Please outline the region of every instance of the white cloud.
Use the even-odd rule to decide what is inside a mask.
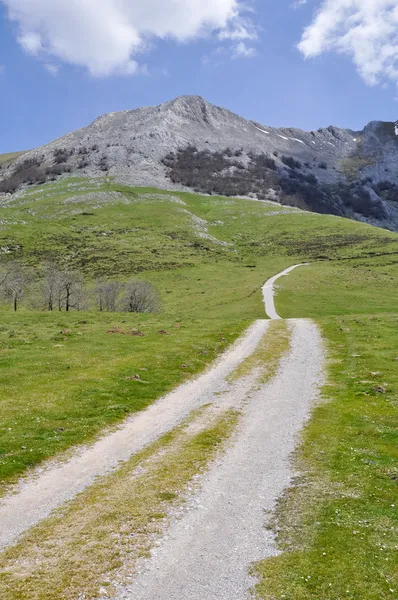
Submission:
[[[306,58],[317,56],[327,51],[335,51],[339,53],[346,54],[352,58],[360,74],[369,86],[388,80],[398,83],[398,0],[324,0],[312,23],[305,30],[298,46]]]
[[[218,36],[220,40],[231,40],[235,41],[242,40],[254,40],[258,38],[257,30],[252,21],[246,18],[240,17],[235,17],[229,24],[229,25],[220,32]]]
[[[42,41],[40,35],[32,31],[22,32],[18,37],[18,40],[26,52],[33,54],[39,53],[42,49]]]
[[[291,8],[297,9],[307,4],[308,0],[294,0],[294,1],[291,6],[293,7]]]
[[[51,75],[56,76],[59,72],[60,69],[59,66],[49,63],[45,63],[43,66]]]
[[[256,52],[254,48],[248,46],[243,42],[239,42],[235,47],[233,53],[233,57],[236,58],[249,58],[255,56]]]
[[[136,73],[139,69],[136,59],[138,54],[144,51],[152,39],[173,39],[179,42],[184,42],[213,33],[224,39],[251,39],[254,34],[243,14],[248,10],[239,0],[0,0],[9,8],[9,18],[18,24],[18,40],[26,52],[42,57],[55,57],[61,61],[86,68],[95,76],[102,76],[114,73]]]

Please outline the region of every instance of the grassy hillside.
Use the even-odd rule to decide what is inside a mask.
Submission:
[[[160,291],[162,307],[158,315],[132,315],[95,312],[48,313],[29,310],[29,298],[15,315],[7,305],[2,306],[0,332],[0,411],[0,477],[4,487],[31,466],[98,434],[107,426],[144,407],[210,362],[256,318],[265,318],[260,289],[266,278],[299,261],[312,263],[281,280],[277,306],[283,317],[314,317],[322,329],[330,354],[326,402],[317,408],[305,432],[296,465],[305,474],[280,503],[277,519],[280,546],[286,553],[256,566],[260,581],[257,591],[260,598],[366,599],[394,597],[398,584],[394,579],[392,552],[398,542],[393,536],[396,481],[396,411],[398,394],[396,329],[397,315],[398,235],[352,221],[306,213],[272,203],[123,187],[107,180],[70,179],[32,189],[4,202],[0,210],[0,244],[2,261],[17,260],[39,273],[45,260],[55,259],[63,266],[81,271],[90,284],[97,275],[126,280],[134,276],[152,282]]]
[[[0,166],[8,164],[10,164],[15,160],[27,152],[28,151],[22,151],[18,152],[14,152],[10,153],[0,154]]]
[[[278,311],[286,317],[314,317],[322,329],[329,355],[327,381],[324,391],[325,402],[315,409],[295,458],[296,468],[301,474],[280,501],[275,521],[275,528],[282,555],[255,565],[254,572],[261,580],[256,589],[259,599],[292,598],[299,600],[354,598],[360,600],[396,598],[398,587],[396,552],[398,541],[397,484],[398,478],[398,400],[397,281],[398,269],[395,256],[389,255],[316,263],[294,272],[281,282],[277,302]]]
[[[264,317],[260,288],[268,277],[288,266],[302,261],[326,261],[296,272],[288,281],[290,286],[281,296],[286,316],[302,316],[393,311],[396,296],[393,278],[398,260],[397,235],[336,217],[316,215],[261,202],[126,188],[107,181],[71,179],[27,190],[1,208],[0,246],[4,262],[13,258],[39,271],[45,260],[54,259],[66,266],[82,271],[88,281],[99,275],[127,279],[133,275],[153,282],[161,292],[162,313],[143,316],[91,313],[45,313],[23,310],[15,315],[4,305],[0,330],[2,395],[0,399],[3,420],[0,432],[0,476],[6,480],[60,451],[96,435],[102,428],[141,408],[208,363],[254,319]],[[382,295],[374,288],[364,289],[363,282],[379,273]],[[106,333],[114,328],[142,330],[144,337]],[[360,293],[366,297],[356,304],[349,300]],[[141,372],[143,382],[125,379]],[[330,294],[331,278],[337,294]]]

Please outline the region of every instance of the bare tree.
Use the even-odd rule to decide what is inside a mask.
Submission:
[[[85,291],[83,279],[80,273],[69,270],[61,272],[60,284],[57,294],[58,309],[61,311],[64,307],[67,313],[72,309],[81,310],[83,307],[85,299]]]
[[[1,290],[4,286],[6,282],[8,275],[8,269],[6,268],[2,268],[0,271],[0,288]]]
[[[58,266],[55,262],[49,262],[45,265],[42,289],[42,295],[45,307],[50,311],[54,310],[57,303],[62,295],[61,291],[63,275]]]
[[[118,298],[121,290],[123,286],[120,282],[112,281],[114,282],[107,282],[102,279],[98,279],[96,283],[96,287],[95,287],[98,304],[100,312],[105,310],[108,312],[116,312],[117,308]]]
[[[124,310],[127,312],[146,313],[155,312],[159,309],[159,297],[156,288],[150,283],[136,280],[130,282],[126,285],[126,289],[124,297]]]
[[[105,301],[104,300],[104,288],[106,284],[103,278],[98,278],[95,283],[95,295],[98,303],[99,311],[103,313]]]
[[[20,301],[24,295],[29,279],[29,274],[18,262],[14,261],[7,264],[7,272],[2,274],[0,281],[2,282],[2,286],[5,296],[12,301],[14,311],[16,312],[18,309]]]

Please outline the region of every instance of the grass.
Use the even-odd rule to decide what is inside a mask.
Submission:
[[[254,352],[238,366],[228,379],[232,382],[249,375],[255,373],[259,383],[263,384],[270,380],[277,372],[281,359],[289,351],[291,333],[286,321],[272,321],[267,331]]]
[[[69,315],[25,312],[15,316],[11,313],[3,314],[0,329],[0,378],[1,386],[0,409],[2,416],[0,431],[0,477],[4,484],[12,482],[27,469],[77,444],[91,439],[106,427],[119,422],[128,415],[143,408],[187,378],[200,371],[236,338],[249,322],[242,319],[214,319],[200,323],[192,319],[177,322],[172,318],[161,315],[157,316],[116,315],[73,313]],[[107,333],[117,326],[126,332],[138,328],[145,337]],[[137,373],[142,381],[127,379]],[[163,330],[168,331],[168,335],[158,334]]]
[[[46,259],[60,255],[64,262],[83,271],[89,280],[100,274],[125,280],[133,274],[154,283],[161,293],[162,309],[159,315],[134,316],[87,313],[51,314],[23,311],[15,315],[5,309],[1,314],[0,339],[1,384],[0,473],[4,486],[33,466],[99,434],[104,429],[145,406],[208,364],[256,318],[265,318],[260,289],[266,279],[292,264],[312,262],[278,282],[277,311],[286,318],[312,317],[320,324],[329,348],[328,384],[325,388],[325,401],[314,410],[296,457],[296,470],[302,474],[280,502],[275,521],[281,554],[254,566],[259,581],[256,591],[258,598],[299,600],[388,599],[397,594],[393,557],[396,540],[396,418],[398,349],[396,344],[398,252],[397,234],[343,219],[294,211],[278,215],[274,205],[247,200],[221,198],[122,187],[109,180],[68,179],[29,190],[1,209],[0,248],[7,248],[7,255],[36,268]],[[6,600],[76,598],[82,589],[89,595],[106,583],[105,571],[114,573],[129,558],[147,552],[148,523],[157,532],[168,506],[175,501],[194,471],[213,456],[219,437],[208,434],[188,440],[179,431],[159,442],[170,449],[152,460],[152,454],[140,454],[124,469],[90,488],[61,514],[29,533],[22,544],[6,552],[0,591]],[[243,377],[261,361],[268,364],[261,378],[271,377],[289,342],[284,323],[274,324],[260,349],[237,370],[233,377]],[[144,337],[106,333],[115,326],[144,331]],[[147,461],[144,474],[133,474],[140,461]],[[189,445],[200,438],[200,449]],[[127,379],[137,373],[142,381]]]
[[[22,151],[18,152],[14,152],[10,153],[0,154],[0,165],[10,164],[15,160],[21,156],[27,153],[27,151]]]
[[[75,499],[59,513],[34,528],[14,547],[5,551],[0,558],[0,597],[4,600],[75,600],[83,597],[87,600],[97,598],[102,588],[107,595],[112,593],[111,579],[117,573],[119,581],[133,572],[138,558],[147,556],[154,541],[154,534],[159,534],[163,529],[167,512],[171,507],[183,503],[183,492],[196,474],[204,469],[220,450],[234,429],[239,415],[230,410],[207,427],[203,426],[200,412],[191,422],[179,427],[156,442],[152,446],[136,455],[117,472],[101,480]],[[195,431],[198,417],[199,421],[199,431]]]
[[[253,571],[261,579],[256,588],[257,597],[269,600],[284,598],[298,600],[339,600],[344,597],[362,600],[380,600],[397,598],[398,580],[396,566],[396,551],[398,543],[397,482],[397,453],[398,347],[395,333],[398,323],[398,315],[348,316],[323,319],[321,325],[329,350],[328,384],[325,389],[325,402],[316,408],[306,430],[295,462],[303,474],[281,501],[276,520],[279,544],[282,554],[257,564]]]
[[[354,181],[361,177],[361,171],[367,167],[374,166],[376,163],[376,158],[362,155],[359,150],[358,154],[356,154],[343,158],[339,163],[338,170],[346,176],[350,180]]]
[[[398,273],[398,255],[391,254],[384,256],[325,262],[320,262],[292,272],[288,277],[282,279],[278,281],[277,309],[284,318],[298,317],[307,317],[322,318],[326,316],[366,315],[397,312],[398,292],[396,284]]]
[[[3,418],[0,428],[0,481],[9,484],[31,467],[77,444],[90,440],[106,427],[119,422],[127,415],[142,409],[189,376],[202,370],[256,318],[265,318],[260,289],[267,278],[295,263],[328,259],[346,274],[335,281],[336,288],[344,278],[348,286],[341,303],[341,312],[346,313],[349,298],[363,292],[363,271],[357,271],[357,286],[353,286],[353,261],[379,260],[383,294],[374,293],[373,304],[392,310],[393,282],[387,283],[394,274],[398,245],[395,234],[348,220],[294,211],[275,215],[275,205],[248,200],[202,196],[185,193],[173,193],[145,188],[127,188],[105,179],[70,178],[29,189],[1,209],[0,248],[7,249],[5,257],[18,259],[30,267],[39,268],[45,259],[60,257],[64,263],[83,271],[89,280],[98,275],[126,279],[134,275],[152,282],[159,289],[162,300],[161,314],[149,316],[102,315],[97,312],[61,314],[23,311],[15,315],[5,308],[1,313],[0,342],[1,385],[0,406]],[[302,287],[300,276],[308,278],[307,290],[288,289],[282,314],[286,316],[313,316],[332,309],[328,285],[330,262],[323,262],[284,278]],[[109,328],[144,329],[145,338],[106,334]],[[141,374],[142,383],[125,379],[133,374]],[[156,332],[164,328],[171,334],[163,337]],[[294,305],[289,299],[294,292]]]

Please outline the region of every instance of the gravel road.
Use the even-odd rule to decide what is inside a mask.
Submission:
[[[291,350],[282,361],[276,377],[268,384],[248,394],[241,424],[226,452],[202,479],[199,493],[193,494],[183,515],[173,521],[149,560],[143,563],[140,573],[131,587],[118,590],[117,600],[240,600],[249,599],[253,581],[248,573],[251,563],[276,554],[276,548],[272,533],[266,530],[267,514],[273,511],[277,500],[291,481],[293,474],[290,456],[297,442],[297,436],[317,399],[322,379],[323,352],[322,341],[316,325],[306,320],[290,321],[292,329]]]
[[[203,375],[184,384],[142,412],[126,421],[115,431],[107,434],[91,445],[79,448],[64,462],[53,462],[24,479],[0,501],[0,549],[14,543],[20,535],[91,484],[95,479],[116,469],[120,463],[180,423],[195,409],[209,403],[243,409],[241,422],[226,451],[202,478],[200,488],[189,500],[182,516],[176,516],[150,559],[143,562],[142,571],[129,589],[119,589],[118,600],[156,600],[163,598],[170,600],[243,600],[248,597],[252,581],[248,574],[250,563],[276,553],[273,535],[265,529],[268,511],[273,511],[277,500],[289,484],[293,475],[290,456],[297,442],[297,436],[309,414],[322,382],[323,346],[316,324],[305,320],[288,321],[292,330],[291,350],[282,360],[277,374],[268,385],[259,386],[241,382],[233,386],[228,384],[227,378],[245,358],[251,355],[269,326],[269,321],[259,320]],[[267,314],[273,319],[278,319],[273,299],[275,280],[297,267],[292,267],[268,281],[263,290]]]
[[[113,432],[104,436],[91,446],[78,448],[67,462],[54,462],[43,469],[37,469],[32,475],[24,479],[4,497],[0,499],[0,548],[12,544],[19,535],[50,514],[53,510],[72,498],[92,483],[96,477],[106,474],[117,468],[121,461],[125,461],[135,453],[155,440],[160,436],[173,428],[189,415],[191,411],[215,400],[218,393],[229,389],[225,379],[246,358],[253,352],[268,327],[269,321],[259,320],[253,324],[243,336],[206,372],[197,378],[180,386],[174,391],[159,400],[144,411],[126,420],[120,428]]]
[[[266,313],[270,319],[274,320],[281,319],[280,315],[276,311],[274,300],[275,292],[275,284],[278,279],[282,277],[287,275],[295,269],[302,266],[305,266],[309,263],[303,263],[290,267],[268,280],[262,289],[265,308]]]

